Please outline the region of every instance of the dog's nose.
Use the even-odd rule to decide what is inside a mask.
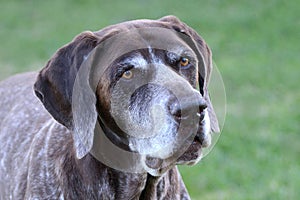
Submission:
[[[196,114],[199,116],[201,121],[202,121],[204,117],[204,113],[203,112],[207,107],[207,105],[204,99],[201,96],[201,98],[194,99],[196,98],[181,98],[180,101],[178,99],[174,99],[169,102],[169,109],[171,114],[177,119],[184,119],[189,117],[188,115],[192,114]]]

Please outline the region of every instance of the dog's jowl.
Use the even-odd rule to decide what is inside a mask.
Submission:
[[[211,133],[220,131],[207,89],[212,66],[211,51],[203,39],[191,28],[172,15],[157,20],[136,20],[110,26],[96,32],[86,31],[75,37],[71,42],[59,49],[39,72],[32,72],[16,75],[0,82],[0,199],[190,199],[187,191],[177,168],[179,164],[195,164],[201,160],[203,149],[211,145]]]

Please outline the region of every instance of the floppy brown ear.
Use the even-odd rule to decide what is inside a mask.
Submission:
[[[83,32],[66,45],[57,51],[47,64],[40,72],[35,83],[34,88],[36,94],[52,117],[57,121],[72,131],[77,158],[82,158],[89,152],[93,144],[94,128],[96,124],[97,116],[97,112],[95,108],[96,104],[96,99],[95,94],[88,83],[90,72],[89,65],[82,63],[88,56],[91,51],[99,44],[100,40],[93,32]],[[74,90],[76,93],[73,97]]]
[[[72,109],[71,101],[72,103],[72,93],[73,87],[77,72],[79,69],[85,57],[91,52],[93,48],[97,45],[98,41],[97,37],[91,32],[86,31],[82,33],[76,37],[68,44],[58,50],[48,62],[44,68],[40,72],[35,83],[34,88],[35,92],[37,96],[41,101],[46,109],[53,117],[57,121],[71,130],[73,129]]]
[[[206,101],[208,105],[208,111],[210,119],[212,132],[220,132],[219,123],[210,100],[208,89],[208,85],[209,83],[212,70],[212,55],[211,51],[209,47],[205,42],[203,38],[194,30],[181,21],[175,16],[167,16],[160,19],[160,21],[166,22],[171,24],[171,28],[180,33],[181,33],[181,38],[185,40],[194,50],[197,55],[198,61],[199,84],[200,91]],[[182,37],[184,35],[189,37]]]

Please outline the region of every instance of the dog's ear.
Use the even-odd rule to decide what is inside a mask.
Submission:
[[[199,84],[200,93],[202,94],[206,101],[208,105],[208,110],[211,124],[211,128],[212,132],[220,132],[218,121],[209,97],[208,86],[212,70],[212,55],[211,51],[209,47],[204,40],[197,32],[174,16],[167,16],[160,19],[162,21],[171,24],[171,28],[180,33],[180,37],[188,43],[190,47],[194,50],[197,55],[198,61]]]
[[[94,128],[97,117],[95,106],[95,94],[91,90],[87,97],[91,104],[89,106],[84,104],[85,108],[73,110],[72,106],[74,83],[76,86],[77,75],[83,62],[89,53],[96,47],[100,39],[93,33],[88,31],[82,33],[73,39],[70,43],[59,49],[40,72],[35,83],[34,88],[36,94],[52,117],[58,122],[74,132],[74,143],[78,158],[80,158],[87,154],[93,144],[89,144],[93,140]],[[79,116],[84,120],[79,122],[74,120],[74,115]],[[84,101],[87,99],[80,99],[80,101]],[[84,138],[82,137],[83,133],[85,134]],[[88,74],[86,78],[89,79]]]

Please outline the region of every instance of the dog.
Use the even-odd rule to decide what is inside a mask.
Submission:
[[[40,72],[32,72],[16,75],[0,82],[0,145],[0,199],[182,199],[190,199],[187,191],[176,165],[181,164],[195,165],[202,158],[201,150],[211,144],[211,133],[219,131],[217,119],[211,103],[207,89],[212,67],[211,51],[203,39],[191,28],[174,16],[167,16],[157,20],[134,20],[110,26],[96,32],[87,31],[78,35],[69,43],[58,50]]]

